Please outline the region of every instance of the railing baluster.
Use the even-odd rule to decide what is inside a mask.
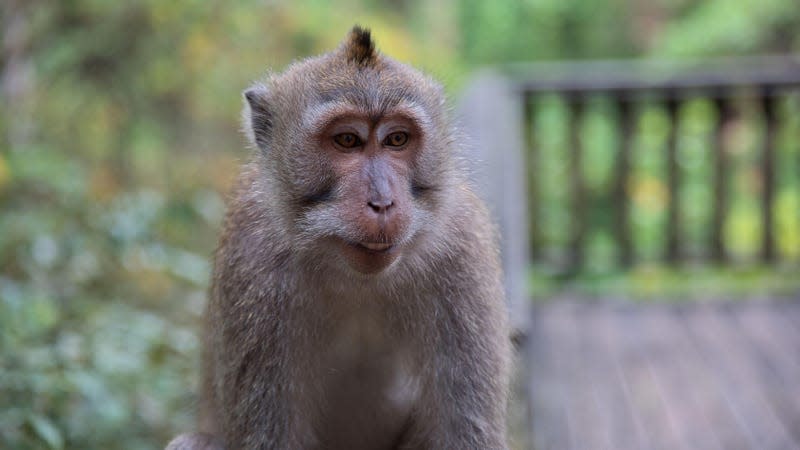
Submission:
[[[774,146],[777,127],[776,106],[776,98],[771,91],[765,89],[761,94],[761,100],[765,124],[765,131],[764,144],[761,163],[762,187],[762,241],[761,258],[766,264],[775,261],[775,252],[773,222],[774,176]]]
[[[539,190],[537,184],[540,178],[537,174],[539,170],[539,152],[536,144],[534,116],[535,108],[534,97],[529,94],[525,94],[523,98],[524,134],[524,142],[526,153],[526,182],[528,206],[528,225],[530,240],[529,246],[531,259],[536,260],[541,256],[540,222],[538,221],[539,215]]]
[[[714,165],[713,178],[713,187],[714,197],[711,236],[711,257],[714,262],[721,263],[727,259],[724,243],[723,234],[727,205],[727,157],[724,140],[724,129],[730,115],[729,107],[726,99],[720,96],[714,99],[716,113],[713,148]]]
[[[629,199],[627,193],[627,185],[630,168],[630,156],[635,126],[631,100],[620,95],[616,100],[619,113],[619,123],[620,145],[615,163],[616,170],[613,197],[615,207],[615,234],[617,242],[619,263],[623,268],[632,265],[632,249],[629,225]]]
[[[667,228],[667,241],[666,258],[669,263],[675,264],[679,261],[681,251],[679,241],[680,200],[679,185],[679,169],[677,159],[677,144],[679,100],[673,95],[672,94],[665,102],[669,123],[669,130],[667,146],[667,162],[668,168],[667,179],[669,195],[668,217]]]
[[[571,271],[578,271],[583,267],[584,257],[584,247],[586,223],[585,184],[582,168],[581,128],[584,109],[584,99],[578,96],[569,96],[567,100],[570,116],[570,157],[569,168],[571,188],[573,227],[571,231],[572,235],[570,244],[569,265]]]

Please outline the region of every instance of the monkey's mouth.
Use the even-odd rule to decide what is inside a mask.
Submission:
[[[375,253],[382,253],[387,252],[391,250],[394,244],[388,243],[366,242],[359,242],[354,244],[354,245],[360,249]]]
[[[347,240],[342,240],[345,259],[353,269],[364,274],[374,274],[380,272],[393,263],[397,259],[401,252],[401,247],[398,242],[351,241]]]

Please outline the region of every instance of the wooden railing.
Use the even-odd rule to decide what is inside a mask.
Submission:
[[[595,203],[583,174],[586,143],[580,125],[590,106],[599,99],[610,105],[608,117],[614,124],[617,144],[608,153],[613,158],[610,190],[603,194],[603,213],[610,216],[616,267],[626,268],[640,261],[632,236],[630,179],[633,172],[632,158],[637,155],[636,130],[641,105],[656,105],[669,124],[664,148],[665,174],[659,182],[666,192],[666,221],[660,241],[664,243],[658,258],[668,263],[699,259],[717,263],[730,261],[724,226],[730,207],[730,152],[724,130],[742,104],[761,111],[756,116],[763,137],[754,171],[760,178],[760,248],[757,260],[770,264],[778,262],[773,206],[775,202],[776,133],[780,125],[777,105],[790,97],[795,103],[792,115],[800,112],[800,55],[678,63],[609,61],[510,66],[479,74],[466,89],[460,107],[464,130],[474,138],[471,157],[477,184],[500,224],[508,290],[512,305],[520,305],[520,316],[527,300],[525,288],[530,261],[541,261],[567,274],[582,272],[586,259],[588,229],[598,226],[589,215]],[[702,254],[687,254],[681,227],[683,207],[679,191],[687,180],[679,165],[679,121],[684,107],[700,97],[714,112],[707,146],[711,156],[710,187],[708,230]],[[556,97],[566,111],[567,135],[560,150],[568,160],[566,174],[561,181],[569,193],[562,206],[569,216],[568,239],[556,242],[543,234],[543,219],[549,219],[542,203],[543,169],[538,163],[546,151],[535,126],[543,104]],[[790,144],[800,146],[799,131]],[[559,258],[545,251],[556,247]],[[797,172],[800,161],[793,163]]]
[[[796,94],[800,83],[800,57],[774,56],[740,60],[721,60],[679,64],[634,62],[565,63],[512,68],[511,72],[517,91],[523,100],[527,165],[531,171],[527,174],[531,251],[534,258],[541,257],[540,250],[544,243],[540,234],[536,160],[539,148],[531,124],[537,97],[555,94],[563,98],[568,108],[571,126],[569,143],[570,159],[570,202],[573,224],[566,267],[571,271],[578,271],[583,267],[587,220],[586,189],[581,171],[583,145],[579,129],[586,102],[597,97],[608,98],[615,106],[620,144],[616,152],[613,197],[610,203],[614,209],[614,234],[619,265],[626,268],[635,262],[631,239],[630,214],[630,198],[627,187],[631,168],[636,104],[643,101],[660,103],[667,116],[669,127],[666,149],[667,168],[666,181],[669,200],[663,257],[665,262],[676,263],[684,259],[679,222],[682,210],[678,193],[682,181],[677,159],[678,125],[679,112],[686,101],[698,98],[710,99],[716,110],[713,143],[713,200],[708,259],[720,263],[728,260],[722,232],[728,205],[728,164],[723,131],[735,110],[734,102],[742,97],[760,107],[764,125],[759,167],[762,182],[760,204],[761,243],[760,258],[765,263],[776,262],[774,214],[775,186],[775,146],[778,121],[776,106],[780,97]]]

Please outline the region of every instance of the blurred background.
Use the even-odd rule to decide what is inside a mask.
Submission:
[[[370,27],[382,52],[421,68],[442,81],[455,103],[476,68],[509,63],[606,59],[680,60],[800,52],[800,8],[796,0],[571,0],[481,1],[477,0],[243,1],[204,1],[4,0],[2,6],[0,194],[0,448],[160,449],[176,431],[192,429],[198,360],[197,323],[204,306],[211,258],[224,209],[224,198],[248,152],[239,130],[240,92],[250,83],[298,58],[324,52],[336,46],[355,22]],[[628,181],[630,233],[636,264],[620,267],[608,205],[615,181],[613,162],[619,139],[608,104],[600,100],[587,106],[581,124],[585,152],[580,166],[591,206],[583,236],[584,252],[581,268],[564,270],[572,230],[569,213],[569,110],[563,98],[543,96],[534,105],[531,125],[538,141],[536,259],[530,270],[532,299],[547,299],[570,292],[591,296],[622,295],[641,302],[706,295],[731,298],[767,293],[796,295],[800,286],[800,102],[796,94],[779,100],[775,152],[774,231],[776,263],[759,264],[761,172],[755,164],[765,125],[746,100],[729,131],[729,208],[723,224],[723,244],[730,259],[723,265],[692,262],[707,260],[712,187],[706,182],[714,163],[703,137],[711,134],[716,114],[709,100],[691,101],[681,108],[682,170],[689,181],[681,187],[683,244],[689,262],[678,267],[662,263],[669,194],[663,149],[670,125],[663,104],[643,102],[638,108],[633,157]]]

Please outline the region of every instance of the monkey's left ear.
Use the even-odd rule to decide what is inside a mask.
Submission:
[[[263,150],[267,150],[270,139],[272,135],[273,119],[273,115],[269,106],[269,92],[266,86],[261,84],[257,84],[244,91],[243,95],[247,103],[243,113],[243,125],[245,132],[252,144]]]

